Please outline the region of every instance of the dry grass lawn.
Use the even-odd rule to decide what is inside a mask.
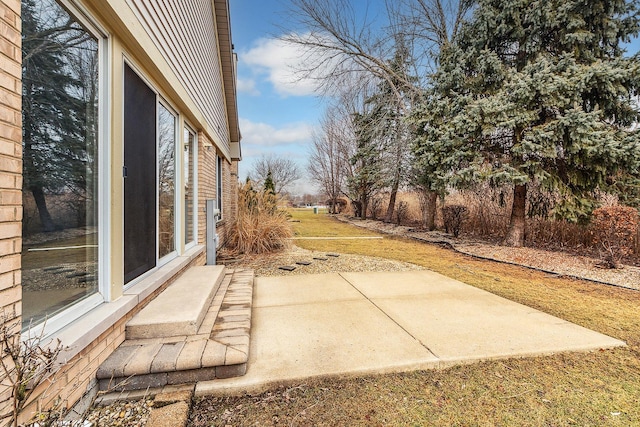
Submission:
[[[307,249],[368,255],[415,263],[467,283],[627,342],[627,348],[587,353],[562,354],[545,357],[491,361],[442,370],[352,378],[325,379],[290,385],[256,396],[228,397],[207,397],[195,403],[190,424],[194,426],[292,425],[321,426],[361,425],[376,426],[620,426],[640,426],[640,292],[556,277],[523,268],[470,258],[437,246],[385,236],[384,240],[297,240],[296,244]],[[376,234],[337,221],[327,215],[315,215],[307,210],[292,211],[297,236],[359,236]]]

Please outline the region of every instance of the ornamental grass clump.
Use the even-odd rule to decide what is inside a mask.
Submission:
[[[238,212],[236,221],[231,230],[229,238],[228,248],[239,254],[258,254],[272,252],[284,249],[289,245],[289,240],[293,235],[293,231],[288,221],[290,215],[285,211],[277,208],[277,197],[272,190],[266,188],[261,191],[254,190],[250,181],[240,187],[238,198]]]

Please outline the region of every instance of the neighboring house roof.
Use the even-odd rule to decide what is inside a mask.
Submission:
[[[233,52],[233,45],[231,35],[231,31],[229,9],[229,0],[212,0],[215,12],[216,24],[220,54],[227,111],[231,146],[231,155],[234,160],[241,160],[240,142],[241,136],[239,126],[237,103],[236,80],[236,56]]]

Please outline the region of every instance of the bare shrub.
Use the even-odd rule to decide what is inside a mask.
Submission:
[[[638,234],[638,212],[635,208],[624,206],[605,206],[595,210],[593,213],[592,223],[593,239],[594,243],[599,249],[603,265],[609,268],[619,268],[623,258],[634,253],[635,247],[635,240]]]
[[[460,205],[467,209],[458,232],[492,241],[496,241],[502,238],[508,230],[512,192],[509,187],[493,187],[485,183],[471,189],[459,190],[453,189],[445,198],[437,198],[436,203],[436,227],[447,230],[453,234],[452,227],[445,224],[445,206]],[[591,226],[557,219],[553,215],[553,210],[561,195],[548,191],[535,184],[530,184],[529,197],[527,201],[526,236],[526,246],[556,250],[565,250],[578,251],[596,256],[599,249],[593,242],[594,235]],[[398,193],[397,202],[405,202],[398,220],[398,211],[394,216],[394,223],[424,227],[424,213],[430,200],[418,191],[404,191]],[[616,197],[606,193],[596,194],[600,206],[614,206],[618,202]],[[640,229],[630,241],[632,245],[632,254],[640,255]],[[388,202],[388,194],[379,194],[384,207]]]
[[[404,191],[402,192],[398,192],[396,199],[397,206],[394,212],[393,222],[397,224],[413,225],[421,223],[421,215],[420,204],[417,193]],[[398,210],[401,204],[403,205],[401,209],[400,218],[398,216]],[[386,200],[384,201],[385,207],[388,203],[388,194]]]
[[[487,184],[481,184],[472,189],[458,191],[454,191],[446,198],[447,204],[465,206],[468,210],[466,219],[463,225],[463,231],[468,234],[486,237],[488,236],[492,237],[503,236],[506,232],[508,228],[509,216],[510,212],[508,206],[511,206],[511,193],[504,188],[496,188],[492,187]]]
[[[408,192],[402,192],[398,194],[398,200],[406,203],[406,215],[405,219],[406,223],[420,224],[422,215],[420,200],[417,192],[410,191],[412,192],[406,191]]]
[[[401,200],[398,204],[396,211],[396,217],[398,226],[399,225],[406,221],[407,218],[409,213],[409,204],[405,201]]]
[[[378,196],[374,196],[370,199],[369,206],[370,216],[373,220],[377,220],[382,214],[383,205],[386,199],[381,195],[376,195]]]
[[[592,238],[589,228],[584,225],[553,218],[553,210],[559,195],[547,191],[531,183],[527,202],[526,235],[526,246],[562,249],[570,248],[574,249],[590,247]],[[496,239],[502,238],[508,230],[512,192],[509,187],[492,187],[486,184],[482,184],[472,189],[460,191],[453,191],[447,198],[447,204],[456,204],[466,206],[469,210],[467,219],[463,223],[462,229],[465,233],[485,238]]]
[[[63,348],[59,340],[49,345],[44,345],[42,335],[30,336],[25,340],[21,340],[20,333],[21,326],[19,317],[13,316],[9,317],[4,312],[0,317],[0,346],[2,357],[0,357],[0,387],[3,393],[9,389],[11,406],[7,412],[0,414],[0,424],[4,425],[6,421],[10,426],[18,427],[19,417],[36,388],[51,376],[59,355]],[[44,425],[52,425],[63,416],[63,412],[58,406],[38,414],[39,421]]]
[[[257,254],[271,252],[284,249],[289,245],[289,240],[293,235],[293,231],[288,221],[289,215],[286,211],[278,209],[276,196],[272,193],[263,191],[259,192],[254,191],[250,181],[240,187],[238,194],[238,209],[237,218],[230,231],[228,249],[239,254]]]
[[[392,221],[398,224],[397,209],[401,202],[405,202],[405,214],[402,218],[402,223],[407,224],[420,223],[421,213],[420,206],[420,202],[418,198],[418,194],[414,192],[404,191],[397,192],[396,201],[396,208],[394,212]],[[389,203],[390,195],[388,192],[380,192],[370,199],[368,209],[368,213],[371,218],[375,220],[382,218],[386,212]]]
[[[468,210],[465,206],[459,205],[445,205],[443,209],[444,221],[445,227],[445,231],[454,235],[454,237],[458,237],[463,223],[468,215]]]
[[[527,242],[528,246],[555,248],[559,249],[570,248],[574,249],[585,248],[591,246],[592,237],[588,229],[585,225],[561,220],[534,218],[529,218],[527,221]]]

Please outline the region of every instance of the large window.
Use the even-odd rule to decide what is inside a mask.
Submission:
[[[159,223],[158,227],[159,239],[159,257],[163,257],[175,250],[175,182],[176,178],[175,169],[176,131],[176,124],[177,118],[171,111],[160,103],[158,117],[158,180],[159,184],[158,205],[158,219]]]
[[[99,199],[98,182],[99,124],[100,68],[99,53],[101,40],[53,0],[22,1],[23,157],[23,243],[22,254],[23,326],[29,327],[49,319],[69,307],[98,293],[99,261]]]

